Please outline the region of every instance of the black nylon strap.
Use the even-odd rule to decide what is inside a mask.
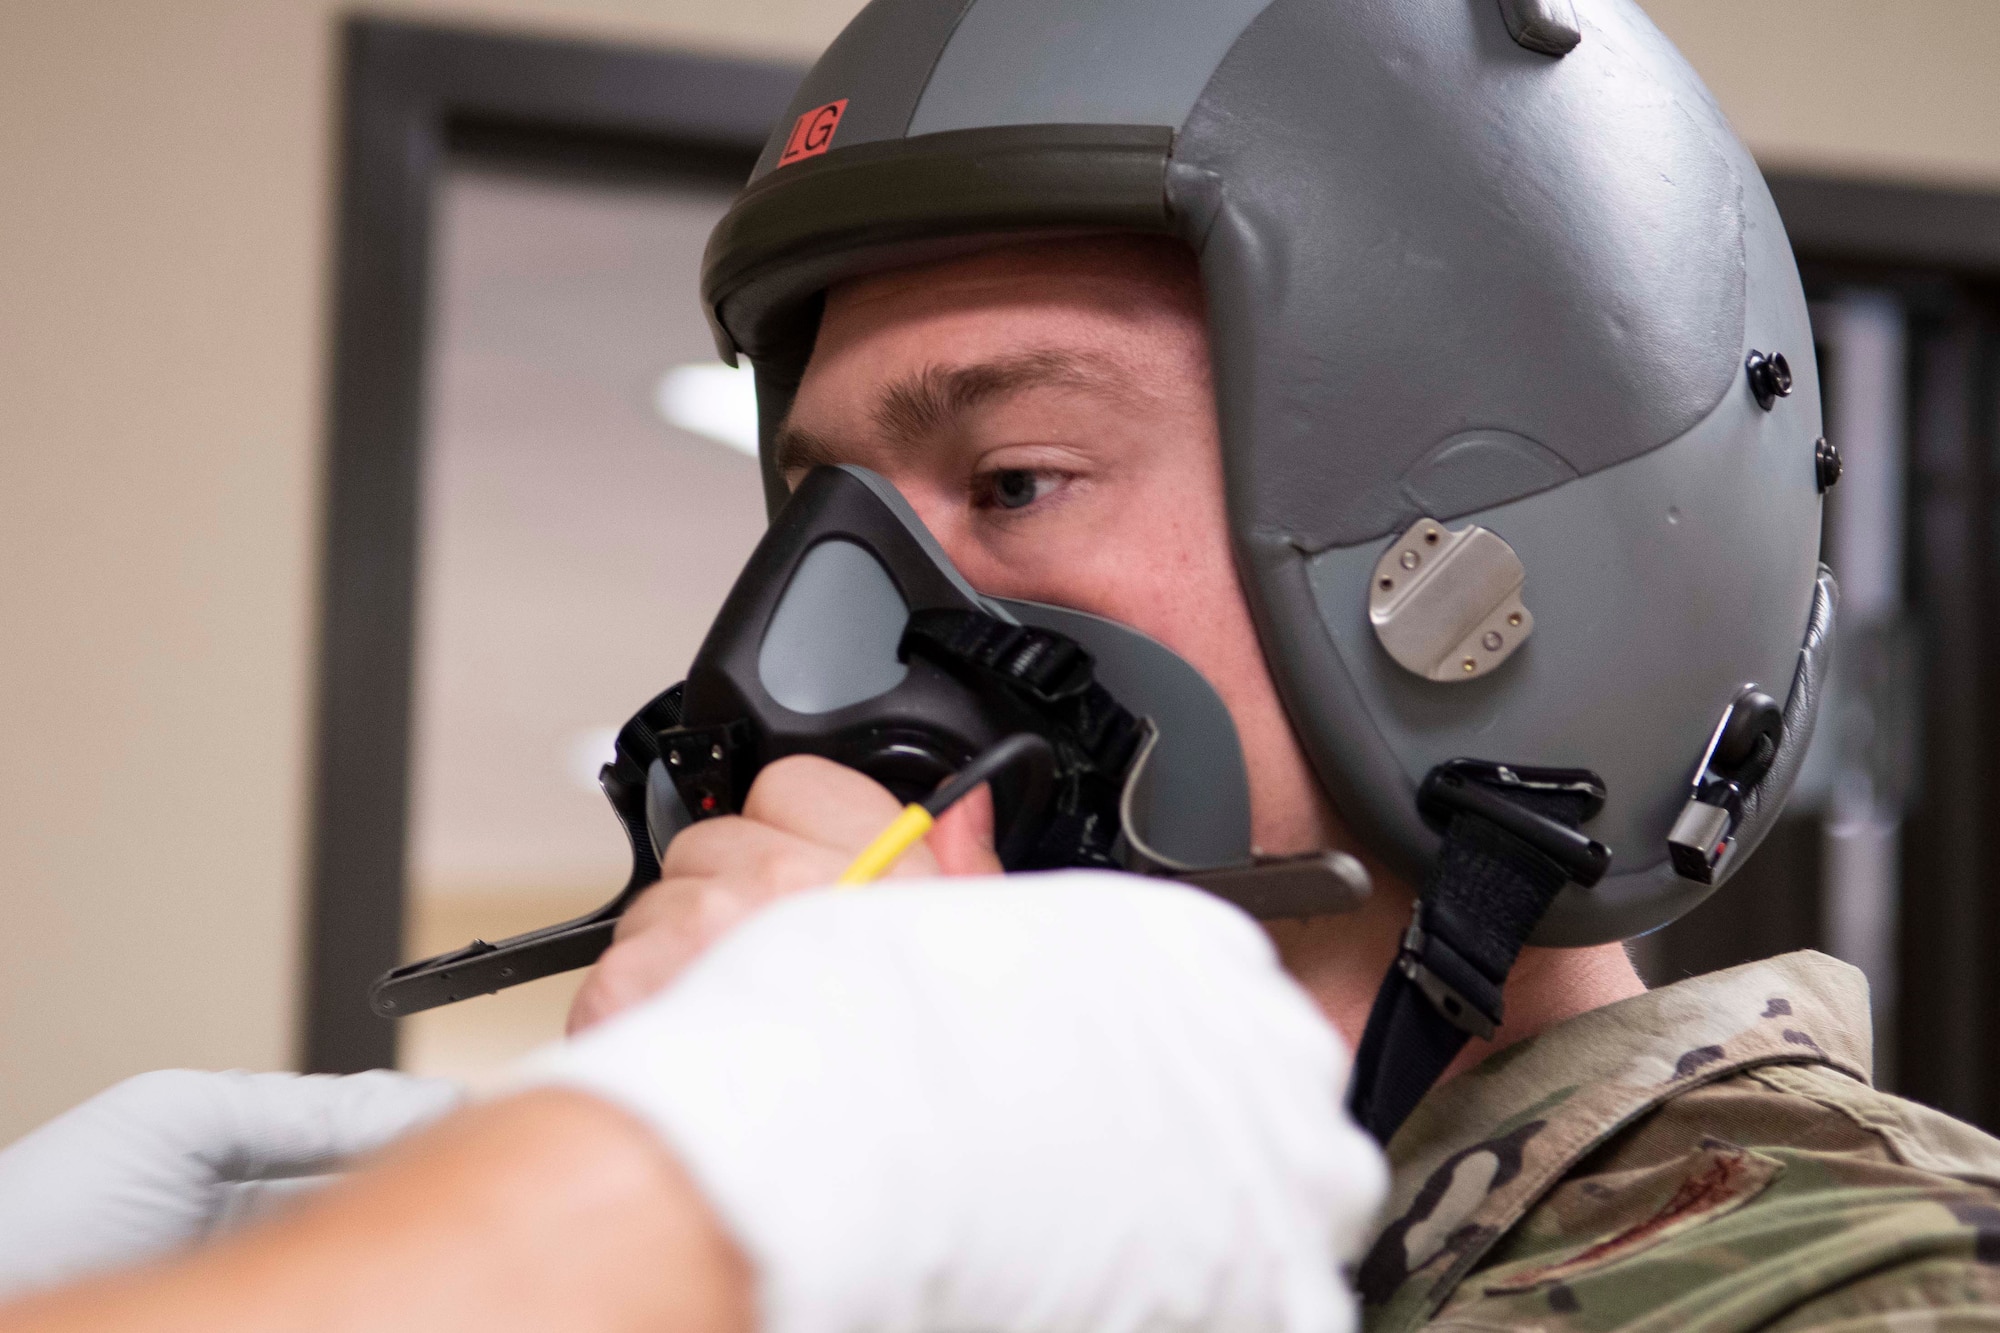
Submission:
[[[915,653],[962,672],[970,672],[1012,690],[1056,721],[1093,768],[1119,774],[1130,760],[1139,738],[1138,721],[1095,679],[1093,656],[1074,640],[1053,631],[1010,623],[974,611],[931,609],[913,612],[898,650],[905,656]]]
[[[1024,726],[1047,739],[1055,755],[1055,792],[1047,825],[1033,845],[1002,856],[1011,869],[1047,869],[1071,866],[1116,867],[1114,850],[1120,827],[1117,811],[1119,793],[1143,732],[1139,721],[1095,679],[1093,656],[1074,640],[1053,631],[1011,623],[974,611],[926,608],[912,613],[899,646],[899,655],[924,657],[969,683],[1012,698]]]
[[[1475,1033],[1489,1038],[1502,1019],[1501,994],[1509,971],[1532,932],[1574,871],[1483,816],[1462,810],[1451,814],[1439,855],[1425,884],[1411,928],[1376,997],[1355,1061],[1349,1104],[1358,1122],[1384,1145]],[[1583,792],[1508,789],[1505,797],[1535,815],[1572,829],[1595,812],[1596,802]]]

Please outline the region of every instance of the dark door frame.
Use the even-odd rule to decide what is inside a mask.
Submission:
[[[2000,193],[1844,179],[1780,168],[1766,171],[1766,178],[1802,265],[1818,262],[1938,269],[1971,278],[2000,278]]]
[[[467,153],[558,170],[616,171],[660,178],[742,179],[804,73],[791,66],[356,17],[345,24],[342,145],[318,649],[304,1003],[304,1067],[334,1073],[394,1064],[397,1033],[365,1003],[367,983],[402,960],[428,276],[434,189],[447,162]],[[1846,181],[1779,170],[1769,179],[1802,262],[1941,270],[1979,280],[2000,276],[2000,196]],[[1965,854],[1940,903],[1917,902],[1905,928],[1922,930],[1958,915],[1998,856]],[[1970,532],[1952,562],[1971,581],[1953,614],[1969,614],[1998,582],[1986,575],[1983,540]],[[1994,983],[1983,977],[1937,975],[1935,965],[1924,976],[1933,996],[1978,996],[1982,1012]],[[1971,837],[2000,826],[1983,781],[1960,790],[1982,808],[1960,821]],[[1999,1016],[1963,1023],[1956,1049],[2000,1028]],[[1980,1094],[1944,1095],[1963,1112],[1989,1110]],[[1990,653],[1971,671],[2000,689]]]
[[[343,1072],[394,1064],[396,1031],[367,1008],[366,987],[376,975],[402,961],[408,780],[423,419],[427,292],[435,186],[449,159],[460,153],[668,178],[743,179],[804,73],[792,66],[355,17],[344,24],[343,117],[319,626],[302,1052],[308,1070]]]

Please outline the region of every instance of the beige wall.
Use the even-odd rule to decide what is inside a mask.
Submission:
[[[121,1074],[162,1064],[278,1066],[292,1058],[321,414],[336,12],[330,0],[0,0],[0,955],[0,1140]],[[1885,176],[2000,183],[2000,7],[1987,0],[1658,0],[1652,11],[1704,71],[1751,144],[1770,159]],[[542,30],[803,57],[830,39],[856,0],[424,0],[387,9]]]
[[[1984,0],[1653,0],[1643,5],[1699,70],[1746,141],[1767,164],[1814,168],[1855,176],[2000,188],[2000,4]]]
[[[0,0],[0,1141],[120,1075],[163,1064],[282,1066],[293,1058],[323,372],[338,5],[319,0]],[[824,44],[856,5],[837,0],[440,0],[394,11],[806,58]]]

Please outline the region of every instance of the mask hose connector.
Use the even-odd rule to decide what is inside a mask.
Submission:
[[[888,873],[906,851],[929,832],[937,818],[970,793],[1005,770],[1022,764],[1028,768],[1028,804],[1045,801],[1053,784],[1055,756],[1047,742],[1033,733],[1017,733],[984,750],[926,799],[911,804],[861,852],[834,883],[840,888],[868,884]]]

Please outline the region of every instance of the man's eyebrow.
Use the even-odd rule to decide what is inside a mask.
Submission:
[[[1087,352],[1056,349],[1036,349],[960,366],[929,366],[885,388],[872,413],[874,424],[890,444],[905,452],[916,449],[967,412],[988,401],[1032,388],[1054,387],[1124,394],[1131,390],[1129,377],[1110,359]],[[838,441],[793,424],[788,417],[775,434],[774,453],[778,472],[786,475],[851,460]]]
[[[1130,383],[1111,360],[1090,353],[1055,349],[1038,349],[957,367],[931,366],[886,388],[872,413],[877,427],[890,441],[908,448],[921,444],[949,426],[961,415],[990,400],[1033,388],[1055,387],[1124,393]]]
[[[792,424],[788,419],[781,424],[774,437],[774,453],[776,469],[780,475],[788,476],[795,472],[809,471],[819,466],[836,465],[846,460],[835,443],[820,435]]]

